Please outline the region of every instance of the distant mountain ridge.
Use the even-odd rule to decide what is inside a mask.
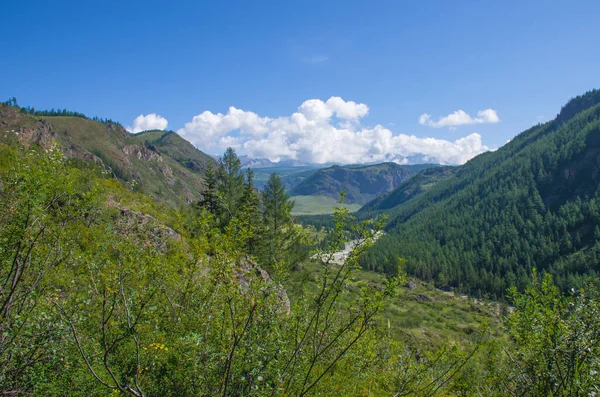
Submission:
[[[354,203],[363,204],[382,194],[389,192],[401,183],[421,171],[428,168],[437,167],[437,165],[430,164],[408,165],[400,165],[392,162],[372,165],[360,165],[334,166],[322,169],[312,174],[290,192],[290,196],[324,196],[337,199],[341,190],[345,190],[347,203]]]

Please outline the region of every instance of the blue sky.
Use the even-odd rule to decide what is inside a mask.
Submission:
[[[429,148],[422,153],[445,162],[460,162],[486,148],[495,148],[534,123],[552,118],[569,98],[600,86],[599,1],[306,1],[172,2],[144,1],[5,1],[1,13],[0,97],[17,97],[20,104],[43,108],[66,108],[113,119],[131,127],[136,116],[155,113],[168,120],[168,128],[179,132],[206,152],[218,152],[227,141],[251,155],[275,158],[295,157],[314,162],[336,161],[347,162],[393,159],[418,153],[422,144]],[[326,105],[330,96],[368,106],[368,111],[350,115],[330,106],[322,116],[328,120],[309,120],[310,134],[292,116],[305,101],[316,98]],[[470,116],[471,124],[438,127],[418,124],[420,116],[427,112],[433,122],[460,109]],[[437,145],[438,141],[450,142],[477,133],[481,142]],[[431,137],[441,151],[466,151],[462,154],[438,155],[422,138]],[[486,122],[476,113],[492,108],[500,122]],[[230,124],[217,113],[227,114],[230,105],[241,111]],[[325,152],[335,150],[349,152],[349,156],[333,157]],[[207,111],[206,117],[192,125],[192,118]],[[414,135],[418,140],[393,138]],[[263,121],[253,125],[254,116]],[[283,117],[284,127],[275,121]]]

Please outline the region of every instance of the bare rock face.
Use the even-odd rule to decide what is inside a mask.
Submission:
[[[135,157],[140,160],[148,161],[152,161],[163,162],[163,158],[160,154],[145,147],[140,145],[134,144],[135,145],[130,145],[123,147],[122,151],[129,156]]]
[[[50,148],[54,143],[54,133],[50,124],[44,120],[26,120],[27,116],[23,114],[15,108],[2,106],[0,109],[0,131],[5,134],[9,133],[14,134],[19,141],[27,143],[35,143],[46,149]]]
[[[179,241],[181,237],[176,231],[162,224],[152,216],[147,214],[125,208],[120,208],[120,216],[117,223],[120,229],[120,233],[129,236],[133,236],[144,247],[153,247],[160,251],[167,250],[167,243],[171,240]]]
[[[175,184],[175,179],[173,171],[161,155],[161,154],[142,145],[135,144],[123,147],[122,151],[128,156],[136,158],[139,160],[157,163],[157,167],[159,172],[163,174],[167,182],[171,185]]]
[[[105,123],[106,127],[110,130],[119,132],[122,136],[127,137],[129,136],[129,132],[122,126],[118,124],[111,123],[109,122],[110,123]]]
[[[79,158],[87,162],[91,162],[102,165],[107,168],[103,161],[97,156],[76,145],[71,145],[64,148],[63,151],[67,157],[74,158],[72,157]]]
[[[411,279],[403,286],[406,288],[410,290],[415,290],[417,287],[417,283],[415,279]]]
[[[18,136],[21,141],[28,142],[33,142],[37,144],[46,149],[50,148],[54,142],[54,138],[52,136],[52,129],[51,125],[44,120],[40,120],[34,128],[20,128]]]
[[[415,294],[414,297],[417,301],[422,302],[430,302],[434,301],[434,298],[424,294],[418,293],[419,294]]]
[[[280,304],[280,309],[282,313],[289,315],[291,311],[291,304],[288,296],[283,286],[277,284],[271,279],[270,275],[255,262],[246,256],[241,259],[238,264],[238,269],[236,273],[236,278],[239,284],[242,289],[246,288],[250,286],[253,278],[257,277],[268,285],[267,289],[264,291],[267,293],[275,293]]]
[[[165,165],[159,167],[159,171],[164,175],[167,182],[171,185],[175,184],[175,179],[174,174],[171,168],[171,167],[166,164],[163,164]]]

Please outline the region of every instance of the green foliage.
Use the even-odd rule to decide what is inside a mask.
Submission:
[[[265,265],[270,266],[283,261],[283,255],[290,247],[290,239],[293,243],[294,236],[297,234],[291,221],[291,211],[293,207],[293,203],[287,195],[279,177],[273,173],[264,189],[263,196],[263,219],[265,227],[265,245],[262,257]]]
[[[221,222],[225,225],[235,218],[239,210],[244,192],[244,176],[241,167],[241,162],[232,148],[228,148],[219,163],[219,167],[217,171],[217,175],[220,181],[217,188],[217,193],[222,211]]]
[[[501,343],[497,341],[489,341],[486,348],[487,354],[480,361],[479,371],[473,371],[472,391],[477,391],[479,395],[500,396],[508,395],[531,396],[588,396],[597,394],[600,389],[600,379],[598,375],[600,368],[600,346],[598,342],[600,334],[600,297],[597,281],[586,283],[585,288],[563,295],[554,284],[550,275],[542,277],[534,270],[531,283],[522,294],[512,287],[510,295],[515,304],[513,312],[508,315],[505,325],[509,338]]]
[[[71,254],[75,248],[73,236],[80,232],[95,213],[96,191],[93,185],[81,179],[78,170],[67,167],[64,162],[60,150],[54,147],[44,152],[37,150],[15,150],[0,146],[1,155],[0,172],[0,205],[3,209],[0,216],[0,382],[3,390],[18,390],[23,387],[32,387],[27,375],[40,362],[57,358],[54,344],[61,340],[63,331],[55,325],[57,317],[51,306],[51,295],[55,292],[48,281],[60,266],[71,264]]]
[[[388,210],[393,208],[428,190],[436,184],[450,178],[458,169],[458,167],[448,166],[440,166],[423,170],[413,177],[408,179],[402,183],[396,188],[390,192],[379,196],[362,207],[360,211],[367,212],[378,212]]]
[[[1,271],[3,286],[2,340],[0,391],[10,394],[95,396],[109,393],[138,396],[169,395],[318,395],[372,393],[388,390],[408,390],[423,386],[418,374],[432,366],[423,367],[403,382],[387,383],[398,366],[393,354],[378,360],[379,354],[396,346],[383,344],[380,314],[402,279],[391,277],[375,288],[365,285],[355,293],[348,287],[360,270],[356,260],[373,243],[378,226],[363,222],[352,227],[358,242],[345,261],[332,260],[337,245],[345,240],[351,219],[343,206],[335,214],[336,226],[329,249],[313,257],[321,271],[314,278],[318,290],[299,295],[290,303],[281,284],[269,276],[249,256],[249,237],[269,235],[274,229],[256,234],[250,215],[256,211],[258,197],[249,171],[238,214],[222,229],[209,212],[169,212],[113,180],[104,179],[94,168],[74,168],[80,164],[65,161],[56,149],[48,151],[3,148],[0,164],[3,211],[1,221]],[[294,228],[289,217],[290,204],[277,177],[272,177],[264,216],[272,226],[277,222],[283,234]],[[357,365],[362,375],[351,377]],[[273,241],[284,241],[275,233]]]
[[[511,294],[516,310],[509,318],[508,327],[514,352],[510,353],[510,359],[514,364],[509,380],[522,395],[533,396],[546,395],[559,396],[592,395],[600,390],[600,343],[600,295],[596,286],[590,283],[580,290],[567,297],[561,295],[557,287],[553,284],[551,276],[547,274],[541,282],[534,271],[532,284],[522,295],[513,288]]]
[[[217,191],[219,183],[215,169],[213,165],[209,164],[205,174],[205,178],[206,188],[199,203],[200,206],[204,208],[211,214],[216,217],[220,217],[221,211],[219,200],[218,191]]]
[[[529,275],[534,266],[542,273],[550,273],[562,291],[580,287],[586,277],[597,277],[600,272],[598,257],[600,242],[594,232],[600,218],[600,176],[596,159],[600,151],[600,92],[593,91],[568,104],[556,120],[527,130],[497,151],[484,154],[453,170],[450,176],[398,206],[384,211],[391,217],[385,235],[360,261],[365,268],[383,272],[394,272],[396,257],[407,257],[407,272],[424,280],[433,280],[439,288],[450,288],[476,296],[502,299],[508,287],[515,286],[522,292],[530,280]]]
[[[272,174],[261,195],[254,186],[254,171],[247,169],[245,179],[240,167],[241,163],[234,150],[230,148],[225,153],[216,171],[210,166],[205,176],[207,187],[199,203],[199,209],[207,211],[222,232],[227,232],[235,238],[240,247],[244,247],[245,252],[253,256],[269,271],[295,268],[308,254],[306,247],[306,234],[294,224],[291,215],[293,204],[285,192],[285,188],[276,174]]]

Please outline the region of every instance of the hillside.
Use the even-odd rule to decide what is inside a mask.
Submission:
[[[447,166],[438,167],[425,169],[413,177],[400,184],[398,187],[386,194],[384,194],[365,204],[361,209],[362,212],[369,211],[381,211],[391,209],[428,190],[438,183],[452,177],[457,169],[457,167]]]
[[[272,173],[275,173],[279,176],[287,191],[289,191],[298,185],[313,174],[319,170],[319,166],[273,166],[269,167],[252,168],[255,174],[255,185],[259,190],[263,189],[269,178]]]
[[[382,194],[389,192],[401,183],[423,169],[435,167],[435,165],[428,164],[412,165],[399,165],[395,163],[384,163],[380,164],[360,166],[356,165],[348,166],[334,166],[317,171],[291,190],[290,196],[325,196],[335,199],[339,198],[340,191],[346,190],[346,203],[351,204],[363,204]]]
[[[178,205],[196,200],[203,188],[203,173],[208,163],[214,160],[174,133],[155,131],[146,132],[131,136],[120,124],[96,121],[80,116],[34,116],[21,111],[16,107],[0,105],[0,141],[10,143],[17,140],[37,142],[44,147],[49,147],[53,141],[57,141],[67,156],[103,164],[108,171],[118,178],[131,184],[132,188],[171,205]]]
[[[138,143],[169,157],[188,169],[198,171],[202,173],[205,172],[208,165],[213,162],[212,157],[200,151],[190,143],[177,134],[171,131],[145,131],[138,134],[132,135],[133,139]]]
[[[440,288],[454,288],[479,296],[501,297],[508,286],[515,285],[522,289],[527,285],[533,267],[553,275],[556,282],[563,289],[578,287],[586,276],[597,277],[600,272],[599,257],[600,251],[600,91],[594,90],[571,100],[553,121],[532,127],[495,152],[485,153],[454,169],[452,175],[406,201],[398,200],[399,206],[391,207],[394,203],[388,198],[367,207],[371,210],[383,209],[390,214],[386,235],[362,259],[362,265],[369,269],[394,273],[398,265],[398,257],[407,258],[406,271],[425,280],[434,280]]]

